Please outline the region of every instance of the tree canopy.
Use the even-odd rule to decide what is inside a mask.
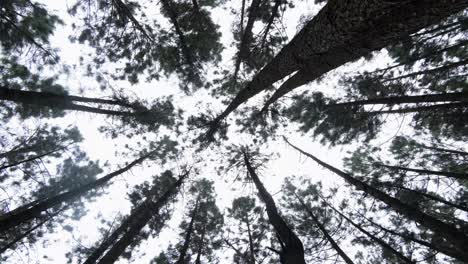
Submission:
[[[468,0],[349,0],[290,1],[286,0],[158,0],[77,0],[61,3],[44,0],[5,0],[0,3],[0,261],[4,263],[113,263],[194,264],[223,263],[251,264],[360,263],[468,263]]]

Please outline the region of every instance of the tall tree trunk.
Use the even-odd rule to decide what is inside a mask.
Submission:
[[[388,168],[394,170],[402,170],[411,172],[415,172],[419,174],[435,175],[448,177],[458,179],[464,180],[468,180],[468,174],[462,173],[458,173],[442,171],[436,171],[420,169],[410,168],[405,167],[397,166],[386,165],[381,163],[375,163],[373,164],[379,167],[383,167]]]
[[[413,107],[403,108],[391,110],[372,111],[362,112],[363,114],[371,116],[371,115],[394,114],[401,114],[410,113],[425,112],[429,114],[440,115],[442,116],[446,114],[444,111],[456,109],[457,110],[462,110],[468,108],[468,102],[457,102],[453,103],[448,103],[429,105],[425,106]],[[436,111],[441,111],[439,112]]]
[[[37,159],[40,159],[47,156],[52,154],[60,150],[62,150],[66,148],[67,147],[60,147],[53,150],[28,158],[24,160],[19,161],[2,166],[0,166],[0,171],[8,168],[17,166],[21,164],[33,161]]]
[[[252,31],[254,23],[257,18],[257,14],[261,0],[253,0],[249,9],[249,14],[246,26],[242,36],[241,42],[239,46],[239,50],[236,57],[234,75],[233,79],[237,81],[237,77],[240,67],[241,61],[247,58],[247,56],[249,53],[249,46],[252,40]]]
[[[354,263],[349,257],[340,247],[336,242],[331,236],[323,225],[313,213],[311,210],[299,196],[295,193],[294,194],[313,221],[317,226],[334,249],[347,264],[354,264]]]
[[[427,149],[434,150],[441,152],[445,152],[458,155],[464,156],[468,156],[468,152],[461,151],[457,150],[442,148],[429,146],[422,144],[418,144],[422,147]]]
[[[389,206],[399,213],[429,229],[441,236],[450,243],[464,256],[463,260],[468,260],[468,252],[464,249],[468,243],[468,237],[459,229],[451,225],[441,221],[436,218],[426,214],[414,207],[410,206],[391,196],[352,176],[320,160],[314,156],[302,150],[288,142],[286,138],[283,138],[289,145],[303,154],[317,162],[320,165],[326,168],[344,179],[348,183],[381,201]]]
[[[27,105],[43,106],[56,109],[70,110],[101,114],[117,116],[131,116],[136,114],[136,112],[128,111],[119,111],[109,110],[76,104],[73,102],[99,103],[113,105],[117,105],[125,107],[129,107],[128,104],[117,101],[103,99],[82,97],[65,95],[60,95],[52,93],[46,92],[25,91],[21,90],[11,89],[4,87],[0,87],[0,100],[5,100]]]
[[[121,0],[112,0],[114,6],[115,6],[119,13],[121,15],[128,18],[131,21],[135,28],[137,28],[150,42],[154,41],[154,39],[150,36],[149,35],[144,28],[140,23],[134,16],[131,11],[125,3]]]
[[[244,20],[245,8],[245,4],[246,0],[242,0],[241,10],[240,23],[240,35],[243,36],[244,32]]]
[[[177,15],[173,8],[171,6],[170,1],[172,0],[161,0],[162,7],[169,16],[170,21],[172,24],[179,39],[179,42],[182,53],[185,59],[187,64],[193,67],[194,63],[191,52],[190,51],[184,34],[179,24],[177,19]]]
[[[372,225],[376,226],[385,232],[393,235],[398,236],[408,241],[412,241],[416,243],[426,247],[442,253],[453,258],[461,260],[464,259],[464,255],[460,253],[456,250],[450,247],[443,243],[431,242],[429,242],[416,238],[414,234],[413,233],[409,234],[402,234],[384,227],[366,218],[366,220],[370,222]]]
[[[453,93],[429,94],[422,95],[410,96],[395,96],[380,98],[372,98],[364,100],[360,100],[356,101],[339,103],[327,105],[327,107],[357,106],[367,105],[374,104],[384,104],[391,105],[407,103],[418,103],[441,102],[453,102],[468,101],[468,92],[457,92]]]
[[[402,75],[392,78],[382,80],[382,82],[386,82],[408,78],[415,77],[419,75],[432,74],[434,74],[440,72],[444,72],[451,69],[466,65],[468,63],[468,59],[466,59],[458,62],[452,63],[447,64],[436,68],[424,70],[422,71],[413,72],[408,74]]]
[[[249,243],[250,255],[250,262],[251,264],[255,264],[255,253],[254,246],[253,242],[251,229],[250,226],[250,222],[248,216],[246,218],[246,222],[248,234]]]
[[[387,250],[391,252],[405,263],[413,264],[417,263],[411,259],[412,258],[407,257],[384,241],[384,240],[372,234],[346,216],[330,204],[324,200],[325,203],[353,226],[379,244],[382,248]]]
[[[83,195],[87,192],[102,186],[115,177],[129,170],[134,166],[140,163],[154,153],[150,151],[150,153],[139,158],[122,168],[99,179],[81,186],[48,198],[36,203],[32,202],[33,206],[29,208],[25,208],[21,211],[15,210],[0,216],[0,233],[27,221],[40,216],[44,211],[65,202],[71,201]]]
[[[206,232],[206,226],[203,226],[203,228],[200,240],[200,244],[198,246],[197,255],[196,259],[195,264],[201,264],[201,257],[204,244],[204,240]]]
[[[13,246],[13,245],[22,240],[39,228],[42,226],[54,217],[60,213],[64,211],[65,208],[61,208],[63,209],[57,211],[53,213],[45,219],[41,221],[37,224],[22,234],[18,236],[12,241],[6,245],[1,248],[0,249],[0,255]]]
[[[264,34],[262,38],[261,45],[261,50],[264,48],[268,34],[271,28],[274,21],[274,20],[278,14],[279,8],[281,4],[281,0],[275,0],[275,4],[273,8],[267,24],[265,30]]]
[[[198,195],[195,207],[192,212],[191,217],[191,219],[185,235],[184,242],[179,254],[180,254],[176,264],[184,264],[185,262],[186,254],[190,244],[191,240],[191,236],[193,232],[193,227],[195,219],[197,216],[199,199]]]
[[[252,81],[232,102],[226,109],[229,113],[221,115],[226,116],[246,100],[265,89],[275,82],[296,71],[299,71],[281,85],[265,104],[265,109],[281,97],[296,88],[313,81],[324,74],[348,62],[353,61],[372,52],[383,48],[398,41],[405,36],[437,22],[451,14],[461,11],[468,6],[468,0],[458,0],[449,4],[437,0],[381,1],[357,1],[330,1],[304,28]]]
[[[98,264],[103,264],[114,263],[124,252],[127,247],[133,242],[135,238],[141,231],[146,225],[153,216],[154,212],[158,212],[160,208],[168,202],[169,198],[175,194],[182,183],[189,174],[188,170],[184,175],[180,176],[180,177],[175,183],[171,185],[165,193],[155,202],[151,199],[146,200],[138,207],[143,209],[138,209],[136,210],[142,213],[131,215],[129,218],[130,223],[128,228],[125,233],[107,252],[99,261]]]
[[[262,200],[265,204],[268,217],[270,222],[274,228],[284,246],[280,253],[281,264],[305,264],[303,244],[294,232],[286,223],[280,215],[278,211],[275,203],[272,197],[265,188],[250,163],[249,158],[246,152],[244,152],[244,161],[250,176],[256,187]]]
[[[395,185],[389,182],[380,182],[377,184],[387,187],[391,188],[404,190],[427,198],[447,205],[464,211],[468,213],[468,208],[461,205],[456,204],[453,202],[448,201],[437,196],[426,193],[421,191],[413,190],[413,189],[398,185]]]

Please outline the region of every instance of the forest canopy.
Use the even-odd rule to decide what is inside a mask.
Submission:
[[[68,1],[26,0],[4,0],[0,1],[0,263],[148,263],[152,264],[221,263],[254,264],[356,263],[468,263],[468,0],[326,0],[304,1],[274,0],[143,0],[76,0]]]

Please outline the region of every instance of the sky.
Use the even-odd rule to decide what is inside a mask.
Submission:
[[[216,153],[210,152],[199,155],[188,149],[177,162],[169,164],[161,164],[157,162],[146,162],[119,177],[105,190],[107,194],[100,197],[94,202],[88,205],[88,214],[77,223],[69,221],[63,224],[73,226],[73,232],[65,232],[60,228],[53,234],[46,235],[47,244],[39,244],[29,250],[29,256],[22,254],[15,254],[8,263],[66,263],[65,253],[80,242],[84,245],[91,245],[99,239],[97,216],[101,215],[109,221],[119,215],[128,213],[130,206],[127,196],[133,186],[141,183],[164,170],[174,168],[184,163],[199,159],[205,159],[199,176],[214,180],[217,197],[217,204],[223,213],[230,206],[232,199],[240,195],[257,194],[253,185],[248,184],[232,183],[233,175],[217,175],[213,167],[217,166]],[[267,189],[274,197],[279,199],[282,181],[285,177],[294,175],[299,176],[303,175],[315,181],[322,181],[326,187],[343,186],[344,182],[340,179],[289,147],[280,140],[273,144],[260,146],[261,151],[279,153],[261,172],[261,178]],[[117,154],[124,144],[132,144],[132,139],[127,140],[123,139],[113,140],[98,132],[98,127],[108,121],[102,116],[71,112],[64,117],[47,122],[63,125],[76,125],[85,138],[81,146],[93,160],[98,159],[109,164],[104,170],[102,176],[131,161],[135,157]],[[175,105],[183,108],[187,113],[203,111],[212,106],[219,112],[224,106],[208,96],[204,90],[189,98],[179,89],[176,78],[161,78],[161,80],[132,86],[124,81],[108,80],[112,88],[129,91],[139,98],[152,99],[172,94],[176,97]],[[79,57],[90,49],[86,46],[70,42],[68,38],[72,31],[70,26],[73,19],[66,11],[73,1],[41,0],[50,9],[66,23],[57,30],[51,41],[53,47],[57,47],[63,64],[71,66],[78,65]],[[348,150],[356,149],[356,145],[332,147],[324,146],[310,136],[295,132],[297,127],[293,125],[281,131],[294,144],[337,167],[341,167],[343,158]],[[133,263],[147,263],[170,243],[176,240],[179,231],[177,227],[183,214],[182,210],[174,210],[174,214],[169,224],[157,238],[148,239],[141,244],[140,249],[145,249],[134,255]],[[380,54],[371,63],[361,60],[343,67],[329,74],[319,83],[315,83],[298,89],[298,93],[307,89],[333,93],[337,83],[338,75],[358,70],[383,66],[389,62],[385,54]],[[60,82],[69,89],[70,94],[92,97],[110,96],[111,90],[101,91],[93,80],[84,76],[84,71],[77,66],[70,74],[61,78]],[[232,56],[235,51],[230,45],[233,40],[231,30],[233,19],[229,9],[216,8],[212,13],[212,18],[215,23],[221,26],[222,42],[228,48],[223,52],[224,64],[232,65]],[[295,9],[289,9],[284,15],[284,27],[290,40],[298,30],[298,23],[301,15],[310,16],[317,13],[321,6],[311,0],[298,2]],[[398,120],[387,124],[377,142],[384,145],[405,127],[400,127]],[[248,135],[234,134],[226,144],[233,144],[250,141]],[[174,208],[182,208],[187,201],[185,196],[179,196],[179,200]],[[261,96],[257,96],[247,105],[259,105]],[[240,6],[240,0],[230,2],[231,7]],[[123,258],[117,263],[128,263]],[[343,188],[342,196],[348,192]],[[220,263],[230,263],[229,259]],[[216,160],[209,161],[211,157]]]

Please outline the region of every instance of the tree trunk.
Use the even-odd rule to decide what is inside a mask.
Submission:
[[[170,1],[172,0],[161,0],[162,7],[169,16],[170,21],[174,27],[176,33],[179,39],[179,42],[182,53],[185,59],[187,64],[191,66],[194,66],[194,62],[192,56],[192,55],[187,45],[187,42],[184,34],[180,27],[180,26],[177,19],[177,14],[176,14],[171,6]]]
[[[158,212],[160,208],[168,202],[169,198],[177,192],[177,188],[181,185],[183,181],[189,174],[189,172],[187,172],[179,178],[175,183],[171,185],[165,193],[155,202],[150,199],[145,200],[138,208],[136,211],[142,212],[138,214],[134,214],[129,217],[129,226],[125,233],[109,250],[99,261],[98,264],[103,264],[114,263],[124,252],[127,247],[133,242],[135,238],[141,231],[153,216],[154,212]]]
[[[206,226],[204,226],[203,229],[200,240],[200,243],[198,247],[196,260],[195,263],[196,264],[201,264],[201,259],[202,251],[204,243],[204,240],[206,232]]]
[[[140,163],[152,154],[152,151],[148,154],[143,156],[126,166],[99,179],[81,186],[48,198],[46,199],[41,199],[39,203],[32,202],[33,206],[20,211],[14,210],[13,211],[0,216],[0,233],[27,221],[40,216],[44,211],[65,202],[74,200],[89,191],[104,185],[113,178],[129,170],[134,166]]]
[[[281,4],[281,0],[275,0],[275,4],[272,10],[272,12],[267,24],[266,27],[261,43],[261,50],[264,48],[269,31],[278,13],[279,8]]]
[[[180,254],[176,264],[184,264],[185,262],[186,254],[190,244],[191,240],[191,236],[193,231],[193,227],[195,219],[197,216],[199,198],[198,196],[195,207],[192,212],[191,219],[185,235],[184,243],[180,251]]]
[[[420,145],[420,146],[427,149],[434,150],[441,152],[445,152],[458,155],[464,156],[468,156],[468,152],[467,152],[456,150],[441,148],[436,147],[428,146],[421,144]]]
[[[331,236],[326,229],[310,209],[299,196],[295,193],[294,194],[313,221],[317,226],[331,245],[333,248],[341,257],[347,264],[354,264],[354,263],[349,257],[340,247],[336,242]]]
[[[401,253],[388,244],[382,239],[373,235],[362,227],[354,222],[349,218],[325,201],[324,202],[331,208],[352,225],[358,229],[360,231],[369,237],[376,242],[384,249],[388,250],[404,262],[406,263],[415,264],[416,262]]]
[[[386,187],[404,190],[427,198],[447,205],[464,211],[468,213],[468,208],[454,203],[441,198],[437,196],[433,195],[420,191],[414,190],[403,186],[395,185],[391,184],[393,183],[385,182],[379,182],[378,184]]]
[[[40,222],[22,234],[18,236],[12,241],[6,245],[1,248],[0,249],[0,255],[10,248],[15,244],[25,238],[33,232],[42,226],[54,217],[63,211],[64,211],[64,207],[63,209],[57,211],[52,214],[45,219]]]
[[[448,177],[463,180],[468,180],[468,174],[463,173],[459,173],[440,171],[436,171],[420,169],[408,168],[407,167],[395,166],[387,165],[379,163],[375,163],[373,164],[379,167],[383,167],[388,168],[394,170],[402,170],[411,172],[415,172],[419,174],[435,175]]]
[[[454,249],[446,246],[446,244],[429,242],[416,238],[413,233],[409,234],[402,234],[384,227],[366,218],[367,221],[376,226],[385,232],[394,235],[398,236],[408,241],[412,241],[416,243],[426,247],[440,252],[446,255],[456,259],[462,260],[467,257],[462,254],[458,252]]]
[[[246,59],[247,56],[249,52],[249,47],[248,47],[251,42],[252,38],[252,31],[254,23],[257,18],[257,14],[259,6],[261,2],[261,0],[252,0],[251,7],[250,5],[248,20],[244,31],[242,35],[241,44],[240,42],[239,50],[236,57],[234,74],[233,76],[234,80],[236,80],[240,67],[241,61],[245,59]]]
[[[466,59],[458,62],[452,63],[447,64],[436,68],[424,70],[422,71],[413,72],[408,74],[399,76],[392,78],[382,80],[382,82],[386,82],[404,79],[407,78],[415,77],[419,75],[432,74],[434,74],[438,72],[443,72],[449,70],[453,68],[457,68],[457,67],[466,65],[468,63],[468,59]]]
[[[344,2],[335,0],[328,3],[304,28],[252,81],[231,103],[221,116],[225,117],[231,112],[251,97],[262,91],[277,81],[296,71],[299,71],[281,85],[265,104],[264,108],[267,108],[282,96],[296,88],[313,81],[324,74],[346,63],[357,59],[396,42],[405,36],[437,22],[451,14],[461,11],[468,6],[468,0],[457,0],[449,4],[445,2],[436,0],[382,1],[361,1],[357,0]]]
[[[251,264],[255,264],[255,253],[252,236],[249,219],[248,220],[248,215],[246,218],[246,222],[248,234],[249,243],[250,255],[250,262]]]
[[[24,163],[34,161],[32,160],[40,159],[44,157],[52,154],[60,150],[65,149],[65,147],[61,147],[56,149],[55,149],[42,154],[37,155],[26,159],[2,166],[0,166],[0,171],[8,168],[17,166]]]
[[[320,160],[314,156],[302,150],[288,142],[286,138],[284,139],[289,145],[303,154],[317,162],[320,165],[326,168],[344,179],[348,183],[381,201],[389,206],[399,213],[429,229],[443,237],[457,249],[461,255],[464,255],[463,260],[468,260],[468,252],[464,249],[468,243],[468,237],[459,229],[422,212],[416,208],[412,207],[389,195],[346,173]]]
[[[395,96],[380,98],[373,98],[365,100],[360,100],[356,101],[339,103],[327,105],[327,107],[357,106],[379,104],[393,105],[397,104],[412,103],[446,102],[455,102],[468,101],[468,92],[457,92],[453,93],[431,94],[422,95],[410,96]]]
[[[431,105],[415,107],[402,108],[393,110],[370,111],[362,112],[363,114],[370,115],[394,114],[416,113],[419,112],[428,112],[435,115],[441,115],[441,116],[445,114],[444,111],[449,110],[455,109],[457,110],[461,110],[465,108],[468,108],[468,102],[458,102],[454,103],[448,103]],[[435,111],[439,110],[441,113]]]
[[[128,107],[130,105],[116,101],[95,98],[91,98],[74,96],[62,95],[46,92],[25,91],[21,90],[11,89],[4,87],[0,87],[0,100],[5,100],[27,105],[43,106],[56,109],[70,110],[117,116],[131,116],[137,113],[126,111],[115,111],[75,104],[74,102],[101,103],[103,104],[118,105]]]
[[[246,152],[244,152],[244,161],[250,176],[256,187],[262,200],[265,204],[268,217],[270,222],[274,228],[284,246],[280,253],[281,264],[305,264],[303,244],[294,232],[288,226],[281,216],[280,216],[275,203],[272,197],[265,188],[250,163],[249,158]]]

